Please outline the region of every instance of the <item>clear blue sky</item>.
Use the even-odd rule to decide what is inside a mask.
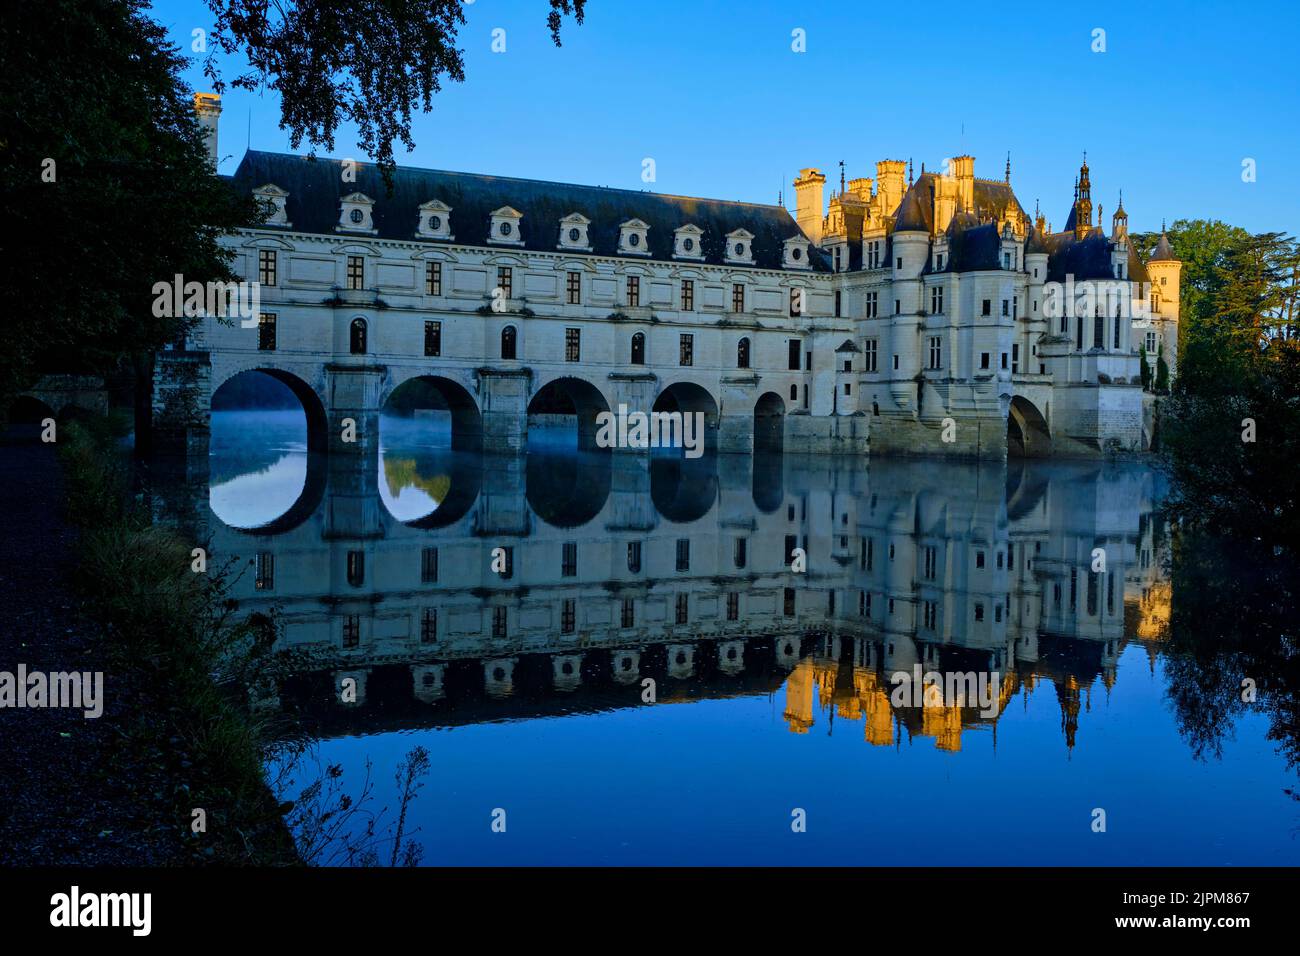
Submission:
[[[836,186],[842,159],[849,178],[872,175],[878,158],[914,159],[917,174],[963,152],[976,156],[976,175],[1001,179],[1008,149],[1012,155],[1012,185],[1030,211],[1037,199],[1057,229],[1064,225],[1083,149],[1091,167],[1094,205],[1102,203],[1108,221],[1121,187],[1133,230],[1158,229],[1161,218],[1219,218],[1255,231],[1300,231],[1300,194],[1293,169],[1300,150],[1300,83],[1293,62],[1300,12],[1294,0],[1228,4],[1091,3],[1085,12],[1046,0],[1035,4],[862,3],[843,0],[813,4],[762,0],[589,0],[585,25],[565,21],[562,49],[554,47],[546,30],[546,0],[473,0],[460,36],[467,71],[464,84],[449,84],[414,125],[415,150],[398,161],[412,165],[772,203],[801,167],[818,166]],[[275,95],[227,92],[221,126],[222,172],[231,172],[246,147],[288,152]],[[188,52],[194,27],[211,28],[212,17],[202,0],[156,0],[154,14]],[[361,158],[352,129],[343,128],[332,155]],[[658,182],[648,186],[640,180],[643,157],[656,160]],[[491,53],[492,30],[505,29],[507,52]],[[793,53],[791,32],[806,30],[807,53]],[[1242,160],[1257,163],[1257,182],[1242,183]],[[1106,30],[1106,53],[1092,53],[1094,28]],[[195,89],[207,89],[197,64],[190,74]]]

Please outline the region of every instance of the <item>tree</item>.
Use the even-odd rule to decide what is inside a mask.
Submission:
[[[9,399],[46,371],[107,373],[128,357],[140,360],[184,331],[184,318],[152,315],[153,283],[179,275],[201,282],[231,279],[228,254],[217,245],[220,233],[255,217],[253,201],[240,201],[211,173],[190,95],[179,74],[186,61],[167,41],[164,29],[142,14],[145,0],[25,0],[11,7],[0,21],[0,113],[4,118],[0,159],[0,204],[5,222],[17,227],[0,263],[0,411],[8,407]]]
[[[1154,388],[1155,393],[1162,395],[1167,393],[1169,388],[1169,369],[1168,364],[1164,356],[1164,349],[1163,342],[1158,344],[1157,355],[1157,361]]]
[[[267,0],[206,0],[216,18],[212,46],[203,69],[218,93],[226,87],[216,62],[216,53],[243,53],[250,68],[229,81],[235,89],[273,89],[281,98],[281,126],[288,131],[294,150],[304,141],[332,151],[337,127],[346,120],[357,124],[360,147],[377,162],[389,183],[395,163],[393,144],[398,139],[409,151],[415,144],[410,132],[413,109],[429,110],[443,80],[464,81],[463,52],[455,47],[459,27],[464,23],[463,0],[287,0],[268,5]],[[582,24],[586,0],[549,0],[548,29],[558,47],[563,15],[571,15]]]
[[[1151,384],[1151,371],[1147,360],[1148,354],[1143,343],[1139,348],[1141,384],[1143,390],[1146,391],[1150,390]]]

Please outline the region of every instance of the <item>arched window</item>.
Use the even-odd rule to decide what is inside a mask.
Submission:
[[[367,353],[367,322],[361,318],[355,318],[352,322],[350,328],[350,353],[359,355]]]
[[[633,365],[645,365],[645,335],[641,332],[637,332],[632,336],[631,345],[631,353],[630,360]]]
[[[797,401],[798,397],[798,388],[797,384],[792,384],[790,388],[790,401]]]
[[[737,367],[741,369],[748,369],[750,366],[750,341],[748,337],[742,337],[739,341],[737,349]]]
[[[507,326],[502,330],[501,337],[501,359],[506,360],[515,360],[517,351],[516,347],[517,337],[517,333],[514,326]]]

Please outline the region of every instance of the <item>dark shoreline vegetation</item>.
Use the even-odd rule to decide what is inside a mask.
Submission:
[[[130,497],[127,463],[108,419],[67,424],[60,437],[59,450],[67,481],[66,513],[82,534],[75,584],[102,633],[98,635],[110,668],[131,676],[128,683],[153,699],[133,704],[126,726],[116,728],[127,751],[155,767],[172,792],[162,795],[169,808],[180,860],[225,864],[294,865],[301,862],[281,810],[265,781],[263,758],[267,727],[249,705],[247,688],[267,679],[274,630],[261,621],[235,619],[233,604],[226,599],[231,568],[209,568],[207,574],[191,571],[193,546],[168,528],[155,526],[144,508]],[[193,812],[198,807],[206,813],[206,833],[192,833]],[[158,791],[141,798],[158,802]]]

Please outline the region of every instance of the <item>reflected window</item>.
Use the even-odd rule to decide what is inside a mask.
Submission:
[[[350,353],[356,355],[367,353],[367,322],[361,318],[357,318],[352,321],[350,328]]]
[[[580,329],[576,328],[566,328],[565,343],[565,362],[576,362],[580,361]]]
[[[783,600],[783,614],[788,617],[795,615],[795,590],[792,588],[785,588]]]
[[[747,558],[747,538],[735,538],[733,552],[733,559],[736,568],[742,569],[746,566]]]
[[[562,577],[574,577],[577,573],[577,542],[567,542],[563,544],[562,553]]]
[[[981,623],[984,619],[984,604],[978,601],[974,606],[974,620]]]
[[[675,620],[676,624],[681,625],[687,624],[689,620],[689,597],[686,593],[681,593],[676,596],[675,609]]]
[[[504,606],[494,606],[493,610],[492,637],[499,639],[507,637],[507,608]]]
[[[437,608],[424,608],[422,611],[420,635],[420,641],[424,644],[431,644],[436,642],[437,636]]]
[[[274,590],[274,572],[275,568],[274,555],[269,552],[259,552],[256,557],[255,570],[255,590],[262,591]]]
[[[750,366],[750,338],[744,337],[739,340],[737,351],[737,367],[741,369],[748,369]]]
[[[632,336],[630,362],[634,365],[645,365],[645,337],[644,333],[638,332]]]
[[[516,360],[516,355],[517,333],[514,326],[508,326],[501,332],[501,358],[504,360]]]
[[[358,615],[349,615],[343,620],[342,643],[344,648],[354,648],[359,646],[360,628],[360,619]]]
[[[427,547],[422,549],[421,558],[421,584],[438,583],[438,549],[434,547]]]
[[[728,592],[727,599],[726,613],[728,621],[737,621],[739,618],[739,598],[740,596],[738,592]]]
[[[628,570],[633,573],[639,573],[641,569],[642,551],[642,546],[640,542],[629,542],[627,546],[627,558]]]
[[[561,634],[571,634],[575,632],[576,628],[576,599],[563,599],[561,609]]]
[[[359,587],[363,585],[365,576],[364,563],[364,552],[357,550],[352,550],[347,553],[347,565],[346,574],[349,585]]]
[[[628,598],[622,601],[621,612],[621,627],[626,628],[630,628],[635,626],[635,615],[634,611],[635,605],[633,599]]]
[[[678,539],[676,543],[676,571],[681,572],[689,571],[690,566],[690,539]]]

